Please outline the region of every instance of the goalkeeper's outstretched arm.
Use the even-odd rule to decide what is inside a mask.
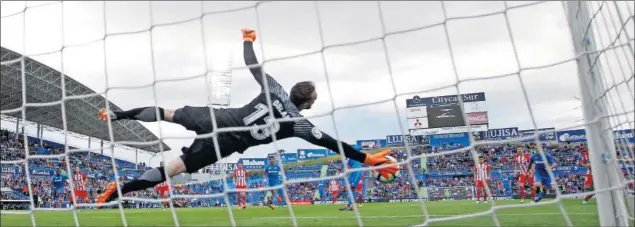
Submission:
[[[294,129],[296,136],[305,140],[315,145],[329,149],[339,153],[344,151],[344,156],[353,160],[373,166],[386,162],[385,156],[390,154],[390,149],[385,149],[384,151],[374,154],[367,154],[357,150],[347,143],[341,141],[342,148],[341,152],[338,145],[338,141],[329,135],[321,131],[306,119],[296,122]],[[385,168],[388,169],[396,169],[398,170],[396,166]]]
[[[267,79],[267,85],[270,91],[281,89],[282,87],[274,78],[267,74],[262,72],[262,66],[260,66],[257,58],[254,51],[253,47],[253,43],[255,40],[255,31],[247,29],[243,29],[243,50],[244,60],[255,80],[260,84],[262,89],[264,90],[264,80]]]
[[[338,146],[338,141],[327,134],[320,131],[316,127],[312,127],[311,131],[313,136],[310,138],[302,138],[315,145],[321,146],[334,151],[340,153],[340,150]],[[340,142],[342,143],[342,150],[347,158],[349,158],[362,163],[365,163],[368,155],[359,151],[355,149],[350,145],[344,142]]]

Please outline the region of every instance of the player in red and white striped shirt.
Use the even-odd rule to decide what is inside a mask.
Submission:
[[[242,163],[238,163],[236,168],[233,173],[233,181],[238,192],[237,193],[237,200],[238,206],[241,210],[242,209],[246,208],[246,192],[240,190],[245,190],[247,187],[248,172],[247,170],[243,168]]]
[[[523,146],[519,146],[515,149],[517,149],[517,154],[514,158],[514,166],[515,172],[518,177],[519,192],[521,199],[521,203],[523,203],[525,198],[525,186],[531,186],[533,185],[534,176],[528,168],[530,156],[529,154],[525,153],[525,150]],[[535,192],[535,188],[531,187],[532,193],[532,201],[534,201],[536,193]]]
[[[491,166],[485,161],[485,157],[481,156],[479,158],[479,164],[476,165],[473,170],[474,174],[474,178],[476,183],[476,192],[477,204],[478,202],[479,204],[481,195],[483,196],[483,200],[486,204],[487,202],[487,197],[485,189],[490,178],[491,170]]]
[[[590,191],[594,190],[593,189],[593,179],[588,151],[582,144],[580,148],[581,152],[581,156],[579,161],[578,159],[578,165],[579,165],[586,168],[587,169],[585,178],[584,185],[585,190]],[[584,197],[583,203],[587,203],[589,199],[591,199],[594,195],[595,194],[590,194]]]
[[[75,196],[77,199],[86,203],[88,202],[88,194],[86,188],[86,186],[87,178],[85,174],[81,172],[80,168],[76,167],[72,178],[74,185],[74,192]],[[72,195],[71,198],[71,203],[73,203],[72,200]]]
[[[329,183],[329,189],[331,192],[332,196],[332,200],[333,204],[336,204],[336,202],[339,197],[339,192],[340,186],[336,179],[332,179]]]
[[[155,189],[158,193],[161,199],[162,198],[167,198],[169,195],[169,187],[167,181],[164,181],[155,186]],[[168,206],[168,202],[163,202],[163,208],[165,211]],[[164,162],[160,162],[160,166],[164,166]]]

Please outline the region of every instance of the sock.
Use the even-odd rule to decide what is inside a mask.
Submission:
[[[143,107],[141,108],[136,108],[131,110],[118,112],[112,112],[116,115],[115,116],[112,120],[120,120],[124,119],[133,120],[137,120],[147,122],[153,122],[157,121],[156,116],[156,109],[158,108],[153,107]],[[163,120],[164,118],[164,109],[160,107],[158,109],[159,111],[159,115],[160,119],[158,120]]]
[[[284,199],[283,201],[282,199],[279,195],[277,198],[278,204],[284,205],[286,204],[283,204]]]
[[[153,169],[146,172],[139,178],[130,182],[124,184],[121,190],[123,195],[129,192],[141,190],[153,187],[166,180],[164,172],[164,167],[160,167]],[[118,193],[112,193],[110,200],[114,200],[118,197]]]
[[[476,194],[477,201],[480,201],[481,194],[481,190],[479,189],[478,188],[476,192],[477,196]]]
[[[536,187],[535,192],[536,194],[540,195],[541,193],[541,187]]]
[[[519,191],[521,199],[523,199],[524,201],[525,197],[525,191],[524,186],[519,186]]]
[[[551,187],[547,187],[543,186],[543,188],[541,190],[541,197],[544,197],[550,188]]]
[[[349,206],[351,206],[353,203],[353,198],[355,197],[355,193],[354,191],[352,195],[347,195],[347,201]]]
[[[593,197],[594,195],[595,194],[590,194],[586,196],[585,196],[584,200],[587,201]]]
[[[532,187],[531,190],[531,195],[532,193],[531,197],[532,195],[532,200],[535,200],[536,194],[536,189]]]
[[[361,204],[363,203],[363,198],[362,193],[359,193],[358,198],[358,203]]]
[[[483,201],[487,201],[487,191],[485,190],[484,189],[482,193],[483,197]]]
[[[242,199],[243,206],[246,206],[246,195],[245,197],[243,194]]]

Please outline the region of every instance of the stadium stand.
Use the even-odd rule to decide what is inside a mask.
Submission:
[[[429,200],[442,199],[443,188],[454,188],[452,198],[461,199],[473,199],[474,178],[471,171],[473,166],[471,158],[468,153],[455,153],[457,154],[434,157],[427,159],[427,168],[421,168],[420,160],[415,160],[414,166],[418,186],[427,188]],[[518,195],[517,180],[511,180],[511,185],[504,186],[501,179],[514,176],[512,160],[516,144],[502,144],[493,146],[479,147],[479,153],[485,156],[494,168],[490,187],[495,198],[511,198]],[[562,166],[556,172],[558,184],[564,193],[574,193],[583,191],[585,168],[574,166],[580,155],[580,146],[569,144],[543,144],[544,149],[558,159]],[[80,167],[89,178],[88,189],[93,202],[96,195],[109,180],[113,180],[114,176],[110,170],[110,156],[85,152],[71,154],[71,167]],[[401,175],[395,182],[388,184],[377,183],[368,178],[365,199],[372,201],[380,201],[406,199],[416,199],[417,193],[403,164]],[[51,196],[51,186],[45,173],[51,174],[54,168],[64,168],[64,162],[60,159],[37,159],[29,161],[32,171],[47,170],[41,175],[33,175],[34,191],[38,198],[38,207],[56,207]],[[291,200],[295,202],[302,201],[331,201],[331,195],[327,189],[328,181],[292,184],[288,186]],[[2,188],[10,189],[12,193],[3,193],[3,199],[28,199],[24,174],[18,165],[2,165]],[[16,139],[14,133],[2,129],[0,138],[1,160],[16,160],[24,157],[23,141]],[[220,179],[206,182],[196,182],[174,185],[175,194],[210,194],[223,192],[223,186]],[[323,164],[300,165],[287,169],[287,176],[291,179],[319,178]],[[120,174],[125,182],[149,169],[142,163],[133,163],[117,159]],[[224,200],[220,197],[207,199],[175,199],[176,207],[197,207],[224,206]],[[261,206],[267,192],[254,192],[247,195],[248,203]],[[263,177],[257,172],[249,177],[249,188],[259,188],[264,186]],[[159,198],[156,191],[150,189],[136,193],[132,196],[144,198]],[[158,203],[131,202],[124,204],[131,208],[159,207]],[[62,145],[47,141],[46,149],[53,154],[63,152]],[[403,148],[394,148],[392,155],[401,161],[407,158]],[[432,151],[437,148],[419,148],[414,149],[416,153]],[[41,150],[36,143],[30,143],[31,151],[35,153]],[[330,177],[338,171],[329,166],[327,172]],[[236,204],[234,193],[229,193],[230,202]],[[228,179],[228,188],[233,189],[233,181]],[[341,165],[341,161],[336,161],[334,165]],[[340,199],[342,203],[346,197],[342,195]],[[63,205],[68,205],[69,201],[65,200]],[[344,185],[341,178],[339,184]]]

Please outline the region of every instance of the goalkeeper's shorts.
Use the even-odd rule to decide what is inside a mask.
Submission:
[[[219,159],[216,153],[213,140],[212,138],[205,138],[203,139],[195,139],[191,146],[183,149],[183,153],[180,157],[184,163],[186,168],[186,172],[191,173],[196,172],[204,167],[217,162]],[[244,147],[243,142],[226,133],[222,133],[218,135],[218,146],[219,144],[221,158],[227,157],[235,152],[241,152],[245,150]]]

